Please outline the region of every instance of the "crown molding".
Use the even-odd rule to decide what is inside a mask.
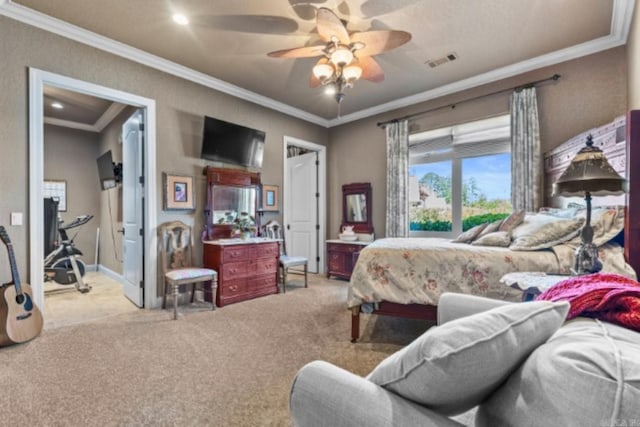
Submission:
[[[117,41],[108,38],[12,2],[11,0],[0,0],[0,14],[24,23],[81,43],[173,75],[262,106],[328,128],[328,120],[321,117],[272,99],[221,80]]]
[[[611,23],[610,35],[533,58],[481,74],[427,91],[395,100],[337,118],[329,120],[328,127],[336,126],[405,107],[469,89],[534,70],[599,52],[626,44],[632,20],[635,0],[614,0]]]
[[[625,44],[629,33],[634,10],[635,0],[614,0],[610,35],[504,67],[447,85],[406,97],[395,100],[329,120],[256,93],[140,50],[14,3],[10,0],[0,0],[0,14],[22,22],[113,54],[236,97],[327,128],[340,125],[416,104],[527,72],[609,49]]]

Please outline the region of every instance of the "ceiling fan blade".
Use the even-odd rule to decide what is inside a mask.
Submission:
[[[360,78],[363,79],[378,83],[384,81],[384,72],[381,67],[373,58],[369,57],[359,57],[358,60],[359,65],[362,70],[362,74]]]
[[[278,58],[299,58],[319,56],[324,54],[325,45],[318,45],[314,46],[310,46],[288,49],[281,50],[270,52],[269,51],[268,56]]]
[[[333,35],[343,44],[348,45],[350,42],[350,37],[345,27],[342,22],[330,9],[324,8],[319,8],[317,14],[317,30],[322,40],[327,41],[331,41]]]
[[[364,48],[356,50],[356,55],[366,57],[371,56],[393,49],[402,45],[411,40],[411,34],[405,31],[389,30],[381,30],[377,31],[358,32],[351,35],[351,41],[354,43],[359,42],[364,44]]]

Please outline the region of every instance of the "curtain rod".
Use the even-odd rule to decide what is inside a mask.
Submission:
[[[554,74],[553,76],[513,87],[486,94],[481,95],[446,105],[436,107],[426,110],[400,117],[376,123],[380,128],[390,123],[412,118],[431,112],[446,108],[455,108],[457,104],[463,103],[498,94],[510,91],[521,91],[521,90],[533,87],[541,83],[549,81],[556,81],[562,76],[558,74]]]

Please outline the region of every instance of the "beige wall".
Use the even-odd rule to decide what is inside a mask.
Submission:
[[[87,214],[95,216],[92,220],[83,226],[69,230],[68,236],[72,238],[74,234],[78,232],[74,241],[76,246],[83,254],[84,264],[94,264],[96,237],[96,230],[100,222],[98,176],[96,162],[98,154],[98,134],[84,131],[49,125],[45,125],[44,132],[44,180],[64,180],[67,184],[67,212],[58,212],[61,219],[68,224],[77,216]]]
[[[548,151],[576,134],[611,121],[615,117],[625,113],[627,108],[627,73],[625,47],[621,47],[524,74],[488,85],[365,119],[330,129],[328,188],[328,237],[336,237],[341,221],[341,186],[346,183],[357,182],[371,182],[373,193],[373,221],[377,237],[385,236],[386,176],[386,150],[384,129],[376,126],[378,122],[453,103],[549,77],[556,73],[562,76],[558,82],[541,85],[538,89],[538,103],[543,151]],[[446,108],[426,114],[410,121],[410,133],[417,132],[506,113],[509,109],[509,91],[504,93],[457,105],[454,109]]]
[[[195,225],[195,230],[201,230],[203,222],[204,181],[202,171],[205,161],[199,158],[203,116],[208,115],[266,131],[266,142],[262,181],[282,186],[283,157],[283,136],[287,135],[327,146],[328,136],[327,129],[181,79],[4,17],[0,15],[0,92],[2,96],[0,103],[0,148],[3,154],[3,166],[0,172],[0,223],[8,224],[10,212],[24,212],[25,225],[8,228],[13,241],[23,279],[27,278],[29,249],[28,194],[29,153],[28,146],[28,68],[33,67],[157,100],[157,182],[162,183],[162,171],[194,176],[197,189],[196,212],[162,212],[162,195],[160,185],[157,191],[158,222],[179,219]],[[4,257],[0,255],[0,271],[9,271]]]

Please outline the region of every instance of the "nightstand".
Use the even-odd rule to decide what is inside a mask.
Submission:
[[[327,278],[333,276],[344,279],[349,280],[354,266],[361,250],[372,242],[356,241],[326,240],[327,258]]]
[[[515,289],[523,290],[522,301],[532,301],[540,294],[561,281],[573,277],[568,275],[553,275],[542,272],[514,272],[505,274],[500,280],[500,282]]]

